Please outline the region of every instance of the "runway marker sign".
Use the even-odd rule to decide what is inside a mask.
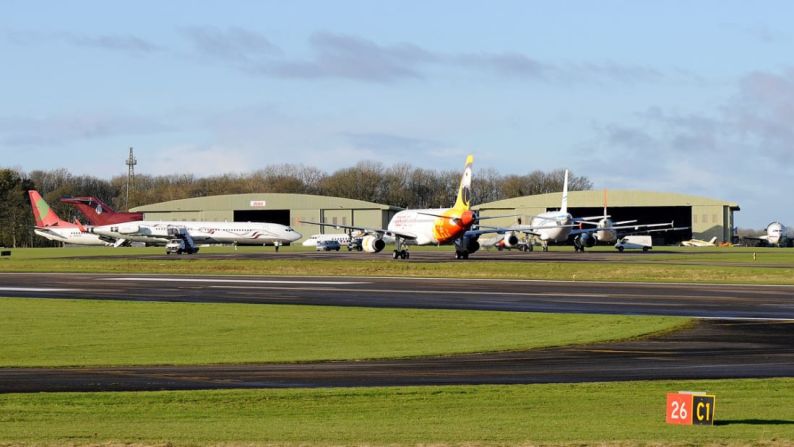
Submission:
[[[703,392],[694,392],[683,391],[676,393],[667,393],[666,418],[666,423],[680,425],[714,425],[715,403],[716,399],[715,395],[710,395]]]

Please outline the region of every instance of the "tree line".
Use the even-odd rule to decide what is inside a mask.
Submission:
[[[460,170],[437,170],[418,168],[405,163],[386,167],[381,162],[362,161],[353,166],[328,173],[315,167],[286,164],[269,166],[251,173],[200,177],[189,174],[164,175],[160,176],[137,175],[128,196],[126,175],[119,175],[108,180],[86,175],[73,175],[67,169],[37,170],[26,173],[17,169],[0,168],[0,245],[11,247],[47,246],[49,242],[33,234],[34,219],[26,191],[30,189],[37,189],[57,214],[64,220],[84,219],[75,209],[58,201],[64,196],[95,196],[120,211],[142,205],[179,199],[227,194],[260,193],[294,193],[333,196],[375,202],[405,208],[447,207],[453,203],[461,175]],[[562,191],[564,170],[560,169],[547,172],[537,170],[525,175],[502,175],[493,169],[475,170],[472,182],[472,203],[476,204],[516,197]],[[593,188],[591,181],[585,177],[569,175],[569,190],[585,190]]]

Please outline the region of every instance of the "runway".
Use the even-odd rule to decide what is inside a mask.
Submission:
[[[659,315],[730,319],[794,319],[794,286],[725,285],[507,280],[444,279],[434,278],[310,277],[183,276],[88,274],[23,274],[1,273],[0,278],[0,295],[12,297],[110,299],[114,300],[275,304],[294,304],[377,307],[487,310],[644,315]]]
[[[30,274],[0,274],[0,296],[148,301],[299,304],[347,306],[625,314],[686,316],[701,318],[691,329],[653,339],[565,348],[432,358],[361,362],[172,367],[50,368],[0,368],[0,392],[145,390],[235,388],[538,383],[632,380],[794,376],[794,286],[763,286],[489,280],[346,277],[284,277],[125,275],[99,274]]]

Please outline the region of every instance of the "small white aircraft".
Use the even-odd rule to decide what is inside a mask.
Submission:
[[[98,246],[106,246],[111,245],[111,240],[104,240],[95,234],[83,233],[81,225],[64,221],[54,212],[36,190],[29,190],[28,194],[31,203],[36,225],[34,229],[35,234],[50,240],[68,244]]]
[[[393,259],[409,259],[408,245],[440,245],[454,243],[456,250],[456,259],[466,259],[480,248],[478,239],[481,234],[490,233],[503,233],[505,230],[470,230],[477,221],[477,217],[470,207],[473,156],[469,155],[466,160],[455,203],[452,208],[430,209],[409,209],[401,211],[394,215],[385,229],[340,225],[321,222],[302,221],[303,223],[333,227],[337,229],[357,230],[363,233],[362,244],[363,250],[370,253],[378,253],[385,248],[387,236],[394,238],[395,248],[393,252]]]
[[[716,246],[717,237],[713,237],[708,241],[697,239],[692,239],[685,241],[681,241],[681,246],[690,247],[707,247]]]
[[[779,222],[775,221],[766,226],[766,234],[757,238],[751,237],[745,237],[745,239],[752,239],[759,240],[766,245],[780,247],[794,247],[794,229],[787,227]]]

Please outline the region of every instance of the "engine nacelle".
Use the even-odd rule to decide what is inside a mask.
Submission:
[[[590,247],[594,246],[597,242],[597,238],[591,233],[582,233],[574,239],[575,246],[580,247]]]
[[[138,233],[140,229],[139,225],[135,224],[122,224],[118,226],[117,232],[121,234],[129,234]]]
[[[465,237],[455,241],[456,250],[460,251],[464,251],[470,254],[475,252],[479,250],[480,245],[476,237]]]
[[[503,246],[509,248],[509,247],[513,247],[517,245],[519,241],[517,236],[512,232],[508,232],[504,234],[503,242]]]
[[[369,235],[362,238],[362,248],[365,252],[372,253],[377,253],[381,251],[385,248],[385,242],[380,238],[376,236]]]

